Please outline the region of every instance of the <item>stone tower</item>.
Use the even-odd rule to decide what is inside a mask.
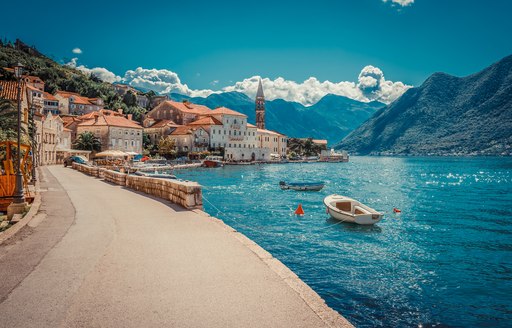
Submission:
[[[260,78],[255,102],[256,106],[255,108],[256,110],[256,124],[257,128],[261,129],[265,129],[265,101],[262,84]]]

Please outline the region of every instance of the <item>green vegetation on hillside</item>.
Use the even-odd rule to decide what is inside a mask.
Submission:
[[[89,76],[74,68],[66,65],[62,65],[47,57],[39,53],[35,48],[27,46],[18,40],[14,45],[10,43],[4,44],[0,43],[0,79],[14,79],[13,74],[3,69],[4,68],[12,67],[18,63],[25,65],[25,74],[36,76],[42,79],[45,83],[45,91],[53,94],[58,90],[73,92],[91,98],[102,98],[107,109],[114,109],[122,108],[124,113],[132,113],[135,120],[140,120],[146,109],[137,106],[134,95],[122,98],[116,93],[112,84],[102,81],[93,75]]]

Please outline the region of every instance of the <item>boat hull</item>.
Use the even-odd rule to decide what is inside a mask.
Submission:
[[[292,183],[288,184],[284,182],[280,182],[280,188],[283,190],[289,190],[287,189],[298,191],[319,191],[324,188],[324,183]]]
[[[223,165],[223,163],[219,161],[213,160],[204,160],[203,162],[203,166],[206,167],[211,168],[222,167]]]

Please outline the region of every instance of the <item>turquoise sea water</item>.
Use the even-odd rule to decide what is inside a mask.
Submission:
[[[408,158],[352,157],[350,163],[329,163],[235,166],[221,168],[176,171],[179,178],[197,181],[204,186],[205,210],[251,238],[284,263],[326,300],[327,304],[339,312],[358,327],[409,327],[413,326],[460,327],[510,327],[512,320],[512,158]],[[322,201],[325,196],[334,193],[347,195],[386,213],[384,220],[372,227],[339,223],[327,217]],[[281,191],[278,185],[280,180],[290,181],[303,179],[326,181],[326,187],[320,192]],[[306,214],[298,218],[292,213],[301,202]],[[391,212],[395,206],[403,211],[399,216]]]

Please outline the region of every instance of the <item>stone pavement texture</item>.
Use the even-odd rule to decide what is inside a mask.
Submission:
[[[237,238],[224,226],[214,219],[88,176],[68,168],[52,166],[42,168],[42,204],[40,214],[14,238],[0,247],[0,327],[317,327],[338,326],[346,322],[341,318],[329,323],[317,314],[326,310],[321,305],[315,310],[292,288],[253,251]]]

